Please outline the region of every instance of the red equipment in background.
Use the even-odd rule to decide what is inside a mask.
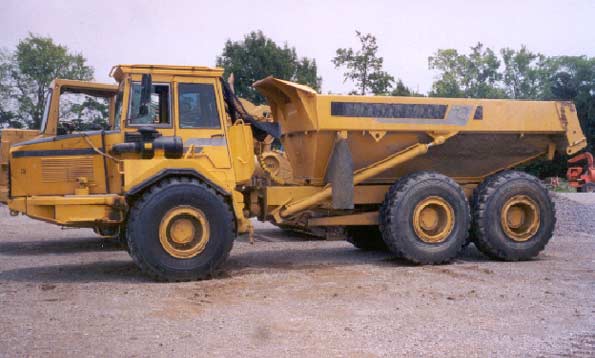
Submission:
[[[595,192],[595,170],[593,156],[590,152],[586,152],[575,156],[567,161],[570,164],[574,164],[585,160],[587,164],[583,166],[577,166],[569,167],[567,171],[567,178],[569,185],[576,188],[580,192]]]

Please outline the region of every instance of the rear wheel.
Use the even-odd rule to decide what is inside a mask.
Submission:
[[[141,197],[133,206],[130,213],[127,234],[130,255],[143,272],[157,280],[164,281],[185,281],[208,278],[226,260],[233,245],[234,236],[234,226],[233,217],[224,199],[208,187],[195,180],[184,178],[168,179],[156,185]]]
[[[535,257],[542,251],[552,236],[555,225],[555,207],[545,186],[535,177],[525,173],[516,171],[507,171],[489,177],[478,187],[474,196],[474,218],[473,229],[476,246],[489,257],[496,259],[512,261],[525,260]]]
[[[378,226],[346,226],[345,231],[346,241],[350,242],[356,248],[367,251],[372,251],[376,250],[381,251],[387,251],[388,249],[385,242],[383,241],[381,233]]]
[[[382,236],[390,251],[410,261],[421,264],[439,264],[448,262],[457,256],[467,238],[470,222],[470,210],[462,188],[452,179],[434,172],[417,172],[399,179],[389,190],[380,211],[380,228]]]

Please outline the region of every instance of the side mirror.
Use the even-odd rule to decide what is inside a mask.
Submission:
[[[152,76],[149,74],[143,74],[141,81],[141,91],[139,111],[139,117],[147,115],[149,112],[149,108],[151,103],[152,83]]]

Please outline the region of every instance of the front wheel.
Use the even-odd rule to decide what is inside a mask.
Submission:
[[[234,237],[234,223],[232,214],[224,199],[208,187],[195,180],[184,178],[164,180],[154,186],[133,205],[129,218],[127,237],[130,255],[144,273],[159,281],[185,281],[202,279],[210,277],[216,269],[222,265],[232,248]]]

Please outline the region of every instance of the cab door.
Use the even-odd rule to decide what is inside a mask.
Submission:
[[[226,129],[224,104],[222,103],[221,86],[217,77],[192,78],[179,76],[174,79],[175,95],[175,120],[177,129],[176,134],[183,139],[185,152],[192,148],[194,154],[200,157],[207,157],[212,166],[217,169],[231,169],[231,164]]]

